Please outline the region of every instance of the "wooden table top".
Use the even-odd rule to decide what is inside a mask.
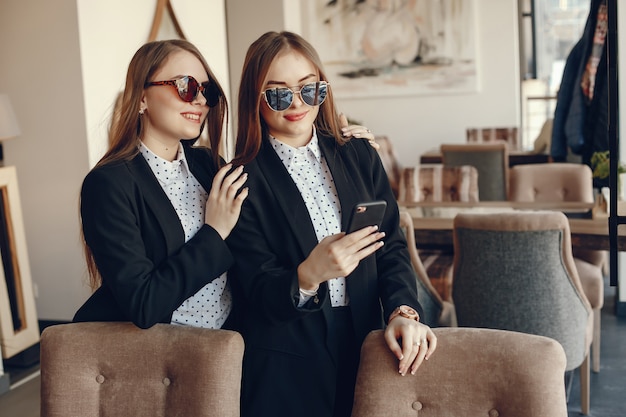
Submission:
[[[603,213],[591,212],[595,204],[585,203],[530,203],[508,202],[497,202],[463,203],[456,202],[444,203],[414,203],[400,204],[400,209],[409,211],[413,220],[417,245],[421,249],[450,249],[453,244],[453,216],[459,212],[492,213],[513,210],[557,210],[567,213],[573,246],[580,248],[598,250],[609,250],[609,228],[608,217]],[[626,252],[626,226],[618,228],[618,250]]]

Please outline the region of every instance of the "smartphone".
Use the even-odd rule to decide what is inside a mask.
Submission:
[[[356,204],[351,211],[347,229],[346,228],[346,233],[350,233],[368,226],[376,225],[380,227],[384,216],[387,205],[387,201],[382,200],[366,202]]]

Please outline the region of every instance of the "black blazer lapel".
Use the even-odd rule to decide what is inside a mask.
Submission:
[[[146,201],[146,207],[159,207],[159,210],[152,211],[163,232],[168,253],[172,253],[184,243],[184,231],[176,212],[145,159],[140,154],[127,163],[130,171],[142,192],[143,197]]]
[[[264,140],[256,160],[260,169],[271,189],[282,211],[285,218],[305,256],[309,254],[318,243],[316,234],[310,219],[308,211],[299,191],[287,170],[271,145]],[[276,213],[277,216],[281,214]]]

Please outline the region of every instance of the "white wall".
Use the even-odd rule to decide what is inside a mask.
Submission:
[[[273,30],[278,31],[283,30],[284,15],[283,3],[296,3],[296,0],[264,0],[260,1],[240,0],[225,0],[226,6],[226,22],[228,38],[230,82],[232,94],[229,102],[233,124],[236,125],[237,95],[242,67],[248,47],[252,42],[265,32]],[[234,148],[234,138],[231,144]]]
[[[85,270],[79,241],[78,196],[80,184],[88,169],[86,133],[76,7],[76,0],[1,0],[0,8],[0,90],[9,95],[22,131],[21,136],[4,144],[5,164],[16,166],[32,279],[38,288],[37,308],[39,317],[50,319],[69,319],[88,293],[82,282]]]

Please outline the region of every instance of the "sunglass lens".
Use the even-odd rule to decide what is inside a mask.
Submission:
[[[290,89],[286,88],[273,88],[265,91],[266,100],[268,104],[273,110],[277,111],[281,111],[287,109],[291,104],[293,100],[293,93]]]
[[[327,93],[327,84],[324,82],[315,82],[304,85],[301,89],[300,94],[302,99],[306,104],[310,106],[314,106],[319,105],[323,103],[326,97]]]
[[[181,99],[186,102],[192,102],[195,98],[197,94],[199,85],[197,81],[192,77],[186,76],[176,80],[176,85],[178,93]]]
[[[221,94],[216,84],[210,81],[203,84],[203,94],[206,100],[209,107],[213,107],[218,104]]]

